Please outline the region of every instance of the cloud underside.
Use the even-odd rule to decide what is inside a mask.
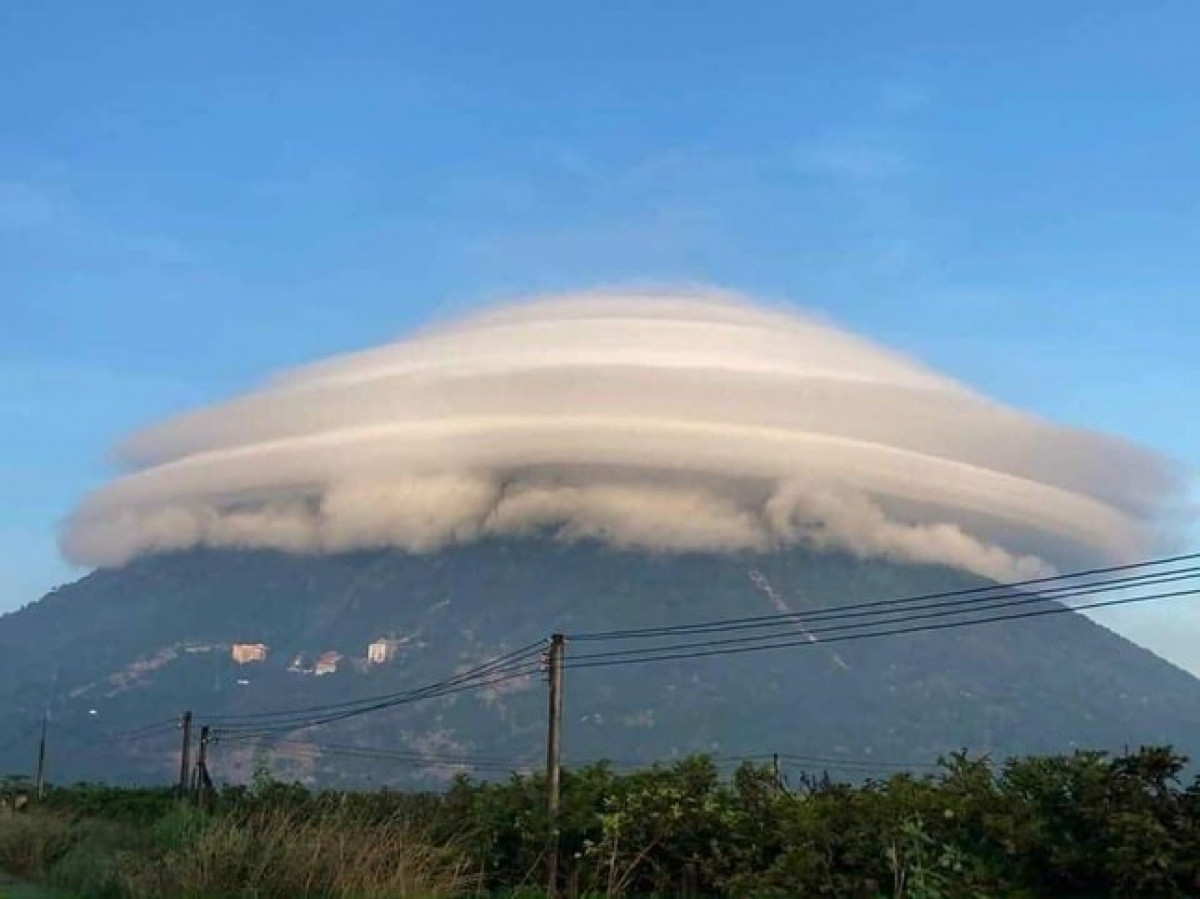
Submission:
[[[538,533],[668,551],[765,551],[794,542],[904,560],[951,565],[1000,580],[1035,576],[1057,565],[1129,559],[1148,550],[1175,477],[1163,460],[1114,438],[1055,426],[990,401],[931,371],[816,319],[719,293],[589,294],[519,303],[369,351],[331,360],[277,378],[256,392],[148,429],[118,449],[128,473],[84,500],[62,537],[65,554],[82,564],[119,565],[141,554],[203,545],[329,552],[388,545],[421,552],[487,535]]]

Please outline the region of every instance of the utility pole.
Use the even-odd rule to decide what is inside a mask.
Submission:
[[[780,770],[779,757],[778,753],[774,753],[772,757],[773,783],[774,792],[777,794],[781,792],[782,783]]]
[[[48,722],[51,705],[59,675],[59,669],[56,667],[47,693],[41,721],[36,780],[36,796],[39,801],[44,799],[45,791],[46,751]]]
[[[178,793],[180,799],[186,798],[188,790],[188,780],[190,772],[190,753],[192,718],[192,712],[188,710],[183,713],[181,721],[182,740],[180,754],[180,765]]]
[[[202,809],[206,806],[209,792],[211,788],[211,781],[207,768],[207,752],[210,741],[210,729],[208,725],[203,725],[200,730],[199,745],[196,766],[196,795],[197,803]]]
[[[36,778],[36,796],[39,801],[44,799],[45,785],[46,744],[47,736],[48,709],[42,714]]]
[[[547,853],[547,899],[554,899],[558,896],[559,820],[561,760],[561,738],[563,687],[563,660],[565,641],[563,634],[553,634],[551,640],[547,665],[549,678],[548,726],[546,771],[547,785],[547,815],[549,830],[549,843]]]

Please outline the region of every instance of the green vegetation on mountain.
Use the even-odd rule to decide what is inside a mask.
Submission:
[[[293,708],[413,689],[556,632],[572,633],[776,613],[749,575],[758,570],[793,611],[976,586],[983,582],[961,572],[798,549],[766,555],[651,554],[529,538],[484,541],[418,556],[390,550],[320,557],[257,551],[197,551],[144,558],[120,570],[95,572],[0,620],[0,773],[29,772],[35,753],[38,720],[51,700],[50,778],[169,783],[177,770],[177,734],[168,727],[142,734],[127,734],[192,709],[199,725],[215,717]],[[810,767],[845,777],[881,775],[961,748],[997,756],[1170,744],[1187,753],[1200,749],[1200,681],[1080,615],[1067,615],[866,641],[821,646],[567,672],[564,749],[569,765],[607,758],[626,766],[675,759],[700,751],[724,757],[784,753],[822,760]],[[488,756],[494,771],[537,769],[544,754],[545,687],[536,675],[492,691],[471,691],[281,736],[317,749],[227,739],[212,748],[212,773],[217,780],[244,781],[263,760],[284,779],[367,788],[382,784],[444,787],[456,769],[445,765],[446,756]],[[371,747],[408,754],[408,761],[335,755],[321,745]],[[397,638],[396,655],[385,664],[366,664],[367,645],[379,637]],[[238,666],[229,655],[236,642],[267,644],[264,662]],[[315,658],[328,651],[344,656],[334,674],[311,674]],[[597,646],[568,643],[567,659]]]

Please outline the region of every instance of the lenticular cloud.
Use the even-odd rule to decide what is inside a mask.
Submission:
[[[666,551],[764,551],[796,542],[912,561],[948,564],[1000,580],[1035,575],[1065,563],[1128,559],[1147,550],[1161,503],[1174,484],[1162,460],[1113,438],[1053,425],[995,403],[917,364],[809,316],[759,306],[734,296],[703,292],[691,294],[587,294],[545,299],[504,307],[391,344],[286,373],[255,392],[145,430],[118,450],[130,472],[86,499],[63,535],[64,552],[81,563],[115,566],[141,554],[200,545],[279,548],[306,553],[390,546],[421,552],[487,535],[536,533]]]

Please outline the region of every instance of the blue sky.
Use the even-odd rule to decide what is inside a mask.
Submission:
[[[105,454],[115,438],[162,415],[232,394],[280,367],[377,342],[468,305],[534,291],[635,282],[709,282],[818,309],[840,323],[912,354],[1003,400],[1071,424],[1117,432],[1200,467],[1200,428],[1194,422],[1200,328],[1200,53],[1200,4],[1181,2],[651,3],[69,3],[8,1],[0,6],[0,445],[0,611],[16,607],[75,574],[56,556],[55,531],[77,497],[110,474]],[[1125,613],[1119,624],[1200,671],[1200,617],[1174,608]]]

